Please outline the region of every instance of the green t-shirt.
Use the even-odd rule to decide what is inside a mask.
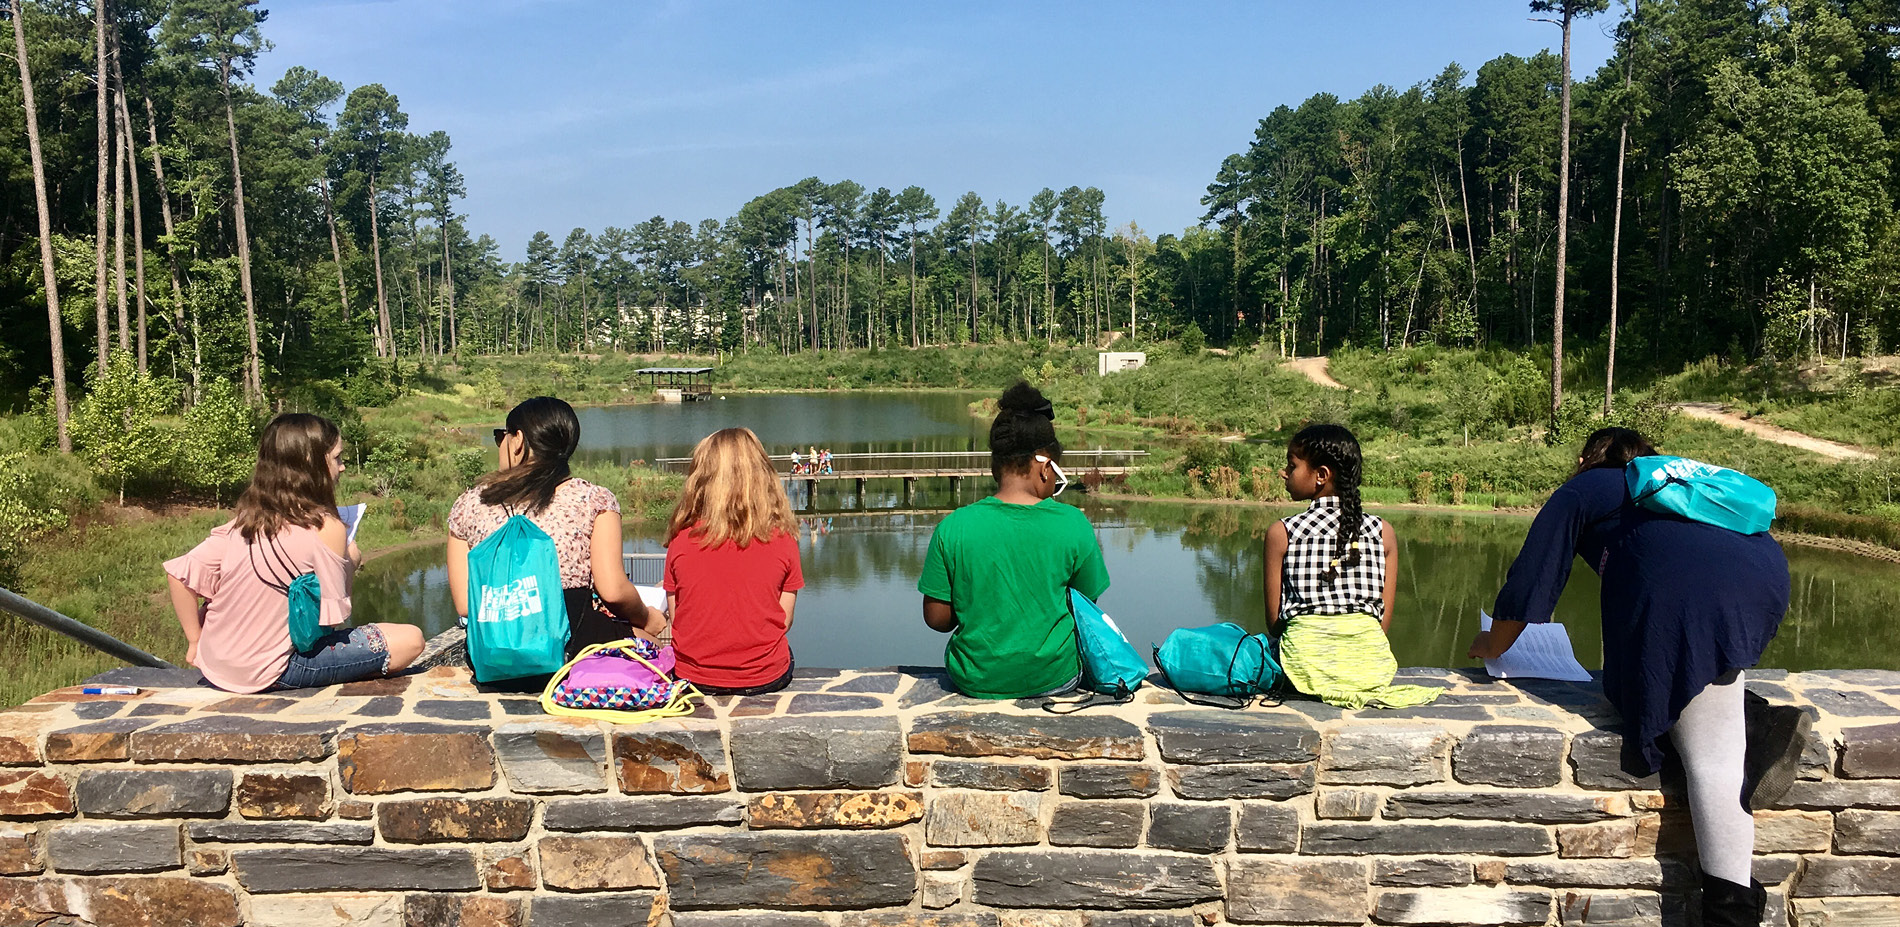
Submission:
[[[951,513],[935,528],[917,590],[925,596],[951,603],[959,621],[946,647],[945,665],[958,690],[970,696],[1001,699],[1033,696],[1060,686],[1080,673],[1075,624],[1069,610],[1068,589],[1072,587],[1094,599],[1109,587],[1109,579],[1092,525],[1078,508],[1050,499],[1031,506],[1008,503],[989,497]]]

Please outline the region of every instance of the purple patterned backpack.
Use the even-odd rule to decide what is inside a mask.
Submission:
[[[552,701],[563,708],[639,711],[663,707],[673,700],[676,688],[684,685],[672,677],[675,661],[673,647],[641,639],[629,639],[609,644],[577,659],[551,688]]]

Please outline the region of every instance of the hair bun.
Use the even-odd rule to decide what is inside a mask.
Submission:
[[[1041,412],[1051,404],[1038,389],[1024,381],[1020,380],[1004,391],[998,401],[998,411],[1029,412]]]

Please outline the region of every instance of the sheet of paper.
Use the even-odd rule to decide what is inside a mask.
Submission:
[[[1507,652],[1498,659],[1485,661],[1487,673],[1495,679],[1536,678],[1582,682],[1591,680],[1590,675],[1577,660],[1567,631],[1563,625],[1552,622],[1540,624],[1529,624]],[[1491,630],[1493,618],[1481,611],[1480,630]]]
[[[368,503],[359,503],[354,505],[344,506],[339,506],[338,511],[340,519],[346,524],[348,530],[347,539],[354,542]]]
[[[667,595],[661,586],[637,585],[635,587],[645,604],[651,609],[665,610],[667,606]]]

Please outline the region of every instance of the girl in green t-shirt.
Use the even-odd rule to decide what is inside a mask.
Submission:
[[[1000,700],[1063,693],[1078,684],[1081,671],[1074,620],[1069,610],[1068,589],[1073,588],[1096,600],[1109,585],[1109,579],[1092,525],[1078,508],[1052,500],[1068,483],[1059,466],[1061,447],[1055,436],[1053,406],[1038,390],[1020,381],[1002,394],[990,435],[992,470],[999,487],[995,494],[949,514],[934,531],[918,588],[923,597],[924,620],[931,629],[951,634],[945,653],[945,666],[958,692],[974,697]]]

